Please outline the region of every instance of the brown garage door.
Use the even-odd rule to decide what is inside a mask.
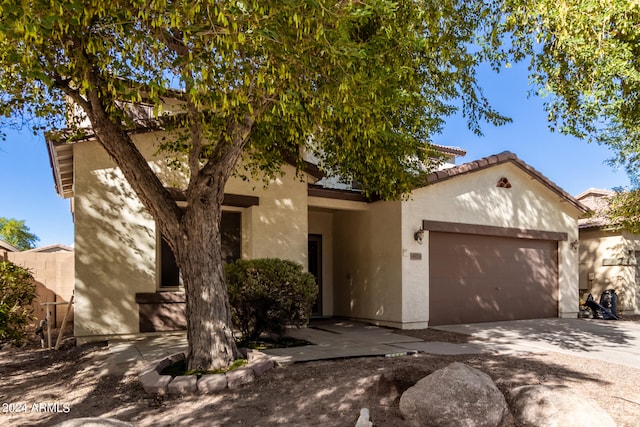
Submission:
[[[429,232],[430,257],[429,324],[434,326],[439,325],[553,317],[557,317],[558,271],[557,241],[528,239],[443,232]]]

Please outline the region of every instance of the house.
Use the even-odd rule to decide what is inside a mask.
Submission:
[[[286,258],[301,263],[318,278],[320,292],[314,308],[314,316],[340,316],[397,328],[423,328],[429,325],[549,317],[577,317],[578,307],[578,219],[587,210],[576,200],[512,153],[506,152],[458,166],[451,165],[428,176],[429,185],[416,189],[408,200],[370,201],[353,189],[326,187],[318,170],[310,165],[300,180],[292,166],[285,166],[283,175],[265,186],[233,178],[227,183],[222,228],[226,259],[270,257]],[[72,200],[75,225],[75,334],[79,343],[103,338],[179,329],[184,326],[184,297],[172,258],[153,221],[118,170],[98,143],[89,139],[81,142],[48,141],[52,167],[58,193]],[[135,142],[169,188],[185,188],[184,176],[168,168],[156,152],[163,132],[134,134]],[[464,150],[441,147],[452,159]],[[179,201],[181,191],[173,190]]]
[[[579,220],[580,250],[580,289],[583,294],[591,294],[598,300],[603,290],[614,289],[618,297],[618,312],[623,315],[640,314],[640,235],[627,232],[609,221],[605,214],[610,199],[615,193],[609,190],[591,188],[575,197],[583,204],[593,211],[592,215]]]
[[[8,254],[9,253],[13,252],[17,252],[20,250],[7,242],[1,239],[0,240],[0,260],[5,261],[3,260],[7,260]]]

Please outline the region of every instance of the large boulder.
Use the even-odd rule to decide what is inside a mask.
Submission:
[[[510,392],[514,417],[517,425],[523,427],[572,427],[578,425],[582,427],[615,427],[616,424],[609,414],[600,407],[596,402],[591,399],[578,395],[567,387],[560,386],[530,385],[516,388]]]
[[[404,418],[413,425],[418,426],[459,427],[495,427],[504,425],[510,419],[509,410],[504,397],[487,374],[464,364],[456,362],[425,377],[403,393],[400,400],[400,410]]]

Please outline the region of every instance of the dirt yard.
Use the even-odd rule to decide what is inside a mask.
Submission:
[[[503,392],[517,386],[529,384],[561,384],[571,388],[575,393],[593,398],[608,411],[620,426],[637,426],[640,418],[640,370],[591,360],[551,353],[526,356],[434,356],[424,355],[389,358],[364,358],[304,363],[271,370],[250,385],[215,395],[158,399],[146,394],[132,374],[106,375],[109,352],[104,344],[76,347],[68,340],[60,351],[38,350],[35,342],[23,349],[5,349],[0,351],[0,423],[6,426],[48,426],[73,418],[95,416],[116,418],[140,426],[296,425],[354,426],[361,408],[369,408],[374,426],[401,426],[405,424],[398,410],[399,395],[424,376],[455,361],[464,362],[489,374]],[[427,340],[465,342],[467,336],[427,330],[408,332]],[[640,317],[630,320],[640,322]]]

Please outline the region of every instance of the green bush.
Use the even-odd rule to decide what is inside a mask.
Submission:
[[[0,342],[11,341],[20,344],[25,334],[25,328],[33,318],[31,314],[32,311],[30,306],[36,295],[36,286],[34,282],[33,277],[29,271],[8,261],[2,261],[0,264]]]
[[[318,291],[313,275],[303,272],[302,266],[292,261],[277,259],[257,259],[253,260],[239,260],[226,266],[226,277],[231,307],[232,317],[235,327],[239,329],[243,337],[243,341],[256,341],[263,332],[270,334],[281,336],[284,332],[287,325],[301,326],[307,323]]]

